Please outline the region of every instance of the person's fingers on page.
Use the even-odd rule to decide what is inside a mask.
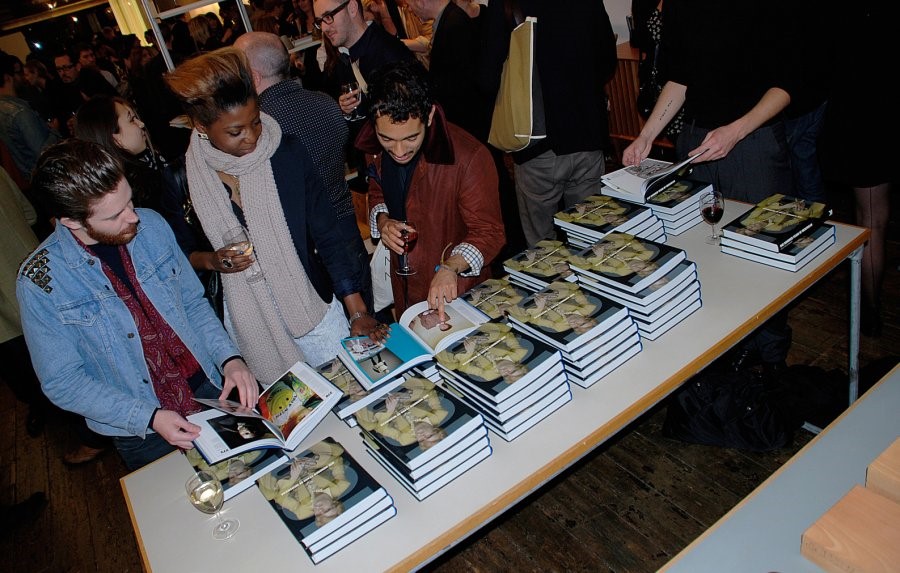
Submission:
[[[200,433],[200,427],[188,421],[176,412],[169,410],[159,410],[154,418],[153,429],[157,431],[167,442],[174,446],[184,449],[188,449],[192,447],[192,441],[198,437]]]
[[[239,398],[242,405],[250,408],[255,407],[259,396],[259,385],[251,372],[242,359],[236,359],[228,361],[224,368],[224,375],[223,388],[219,399],[226,399],[234,388],[238,388]]]

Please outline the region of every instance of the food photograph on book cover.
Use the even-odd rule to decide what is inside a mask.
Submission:
[[[339,403],[339,406],[347,402],[354,402],[368,395],[368,392],[349,371],[340,359],[336,358],[316,368],[319,373],[337,387],[342,392],[343,396]]]
[[[643,278],[653,273],[659,267],[652,261],[659,256],[660,250],[656,245],[643,241],[631,235],[617,233],[606,236],[584,252],[585,256],[574,256],[570,259],[574,265],[585,270],[594,271],[608,277],[620,279],[632,276]]]
[[[447,432],[441,425],[446,419],[452,419],[455,407],[431,381],[423,378],[413,377],[378,401],[355,414],[357,421],[362,428],[371,433],[379,435],[409,458],[415,450],[427,450],[447,436]]]
[[[559,241],[543,240],[538,242],[534,248],[528,249],[504,262],[504,266],[513,271],[534,275],[543,279],[558,278],[565,278],[573,274],[569,267],[568,260],[571,254],[566,245]]]
[[[691,197],[694,190],[698,185],[707,185],[699,182],[683,179],[677,181],[660,191],[648,197],[647,203],[653,207],[660,207],[670,209]]]
[[[464,293],[461,298],[493,319],[503,317],[509,308],[517,304],[530,293],[512,284],[506,279],[488,279]]]
[[[604,306],[600,299],[584,291],[578,285],[558,280],[545,289],[524,300],[521,304],[510,310],[510,316],[524,323],[530,324],[564,342],[569,342],[589,331],[598,324],[598,317]]]
[[[797,226],[810,219],[822,218],[827,207],[822,203],[812,203],[799,199],[779,194],[776,194],[759,203],[739,220],[736,232],[747,236],[752,236],[764,233],[777,236],[793,232]]]
[[[264,393],[260,398],[258,406],[261,415],[276,425],[286,438],[292,431],[316,406],[322,402],[322,398],[317,394],[293,372],[288,371],[269,388]]]
[[[186,457],[196,471],[206,471],[211,473],[219,479],[227,495],[228,490],[251,476],[258,470],[282,457],[281,451],[274,449],[266,449],[252,450],[214,464],[207,463],[196,448],[185,451]]]
[[[599,232],[607,232],[627,222],[633,215],[643,213],[642,209],[635,204],[621,203],[610,197],[599,195],[594,195],[586,198],[581,202],[564,211],[556,213],[555,217],[563,222],[580,225]]]
[[[534,343],[516,335],[508,325],[496,323],[485,323],[453,346],[438,353],[435,358],[445,368],[462,373],[465,377],[476,382],[493,382],[499,380],[506,384],[511,384],[527,374],[529,369],[525,364],[534,352]]]
[[[286,463],[261,477],[257,482],[260,491],[298,540],[308,539],[314,532],[336,519],[348,508],[369,496],[380,487],[368,476],[361,476],[355,464],[349,462],[348,456],[341,445],[331,440],[322,440]]]

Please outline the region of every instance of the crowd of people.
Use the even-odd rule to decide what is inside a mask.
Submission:
[[[301,358],[315,366],[333,360],[341,338],[352,334],[381,340],[390,334],[386,325],[410,305],[424,300],[443,317],[443,305],[489,277],[498,260],[557,237],[552,215],[598,192],[604,172],[609,131],[604,86],[616,69],[615,36],[603,3],[566,0],[251,0],[248,32],[234,2],[220,2],[218,11],[163,20],[161,38],[175,66],[170,71],[155,37],[123,36],[109,29],[47,57],[0,55],[0,189],[15,206],[17,245],[3,269],[3,356],[29,350],[34,369],[17,376],[17,396],[30,405],[28,433],[38,435],[49,402],[78,416],[80,446],[66,461],[88,462],[113,444],[130,470],[177,448],[188,449],[200,429],[185,418],[198,408],[190,397],[231,397],[253,407],[262,384],[268,384]],[[819,167],[801,147],[808,129],[829,129],[820,82],[801,80],[789,67],[813,54],[797,48],[775,23],[783,19],[770,3],[660,1],[634,12],[652,15],[659,98],[637,140],[624,151],[623,164],[639,164],[675,116],[679,157],[705,149],[693,173],[734,198],[754,201],[774,192],[803,193],[794,181]],[[486,143],[510,32],[525,15],[538,17],[536,62],[548,137],[508,156]],[[834,161],[835,178],[856,188],[861,216],[875,231],[864,258],[868,320],[876,320],[886,218],[877,213],[887,202],[889,161]],[[372,276],[353,206],[350,189],[368,193],[370,236],[394,254],[403,254],[410,221],[419,229],[418,246],[408,254],[413,276]],[[830,126],[843,137],[860,126],[846,118],[874,111],[837,87],[828,95],[841,114]],[[864,27],[891,21],[865,3],[848,8]],[[766,362],[784,361],[784,338],[753,348]],[[284,40],[310,33],[322,46],[289,54]],[[373,281],[388,282],[394,308],[374,308]],[[248,231],[253,248],[236,251],[225,235],[236,227]],[[346,165],[361,175],[347,183]]]

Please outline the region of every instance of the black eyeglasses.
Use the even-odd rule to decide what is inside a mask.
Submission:
[[[66,64],[68,65],[64,65],[56,66],[56,70],[59,71],[67,71],[71,70],[75,68],[75,64]]]
[[[335,16],[347,7],[351,0],[347,0],[334,9],[323,13],[321,17],[314,18],[314,26],[317,30],[321,30],[322,23],[330,25],[333,23]]]

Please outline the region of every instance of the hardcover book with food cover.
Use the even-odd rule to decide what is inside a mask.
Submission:
[[[781,194],[775,194],[759,202],[748,212],[740,216],[723,227],[723,237],[736,241],[752,245],[775,253],[782,252],[796,240],[810,233],[816,228],[822,225],[833,210],[823,203],[806,201],[802,199]]]

